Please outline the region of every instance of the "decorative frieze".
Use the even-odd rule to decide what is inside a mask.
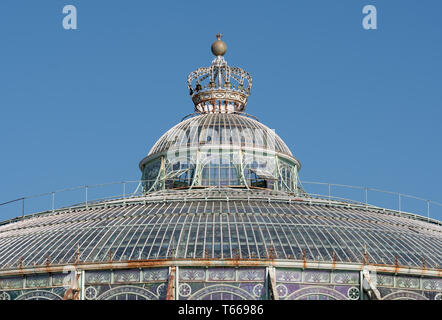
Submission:
[[[238,280],[241,281],[264,281],[265,279],[265,269],[263,268],[242,268],[238,270]]]
[[[117,283],[122,283],[139,282],[140,280],[140,274],[139,269],[131,269],[127,270],[118,270],[114,271],[114,282]]]
[[[50,279],[48,274],[43,274],[39,275],[30,275],[26,277],[26,287],[30,288],[34,288],[49,287],[50,285]]]
[[[305,271],[304,276],[304,280],[305,282],[316,283],[326,283],[330,282],[330,272],[328,271],[324,271],[316,270],[314,271]]]
[[[143,281],[167,281],[169,272],[168,268],[148,268],[142,270],[143,277]]]
[[[179,271],[179,280],[182,281],[205,281],[206,278],[205,269],[199,268],[180,268]]]
[[[11,277],[9,278],[0,278],[0,289],[15,289],[22,288],[23,286],[23,277]]]

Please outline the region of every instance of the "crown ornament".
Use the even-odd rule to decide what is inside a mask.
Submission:
[[[221,39],[222,35],[219,33],[216,35],[217,39],[211,46],[212,53],[216,56],[209,67],[202,67],[190,73],[187,80],[190,95],[195,106],[195,111],[201,113],[231,113],[244,111],[252,85],[252,78],[250,74],[244,70],[238,67],[229,67],[223,56],[227,50],[227,45]]]

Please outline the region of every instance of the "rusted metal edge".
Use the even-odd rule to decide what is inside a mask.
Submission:
[[[168,267],[178,266],[183,267],[266,267],[270,266],[284,268],[316,269],[331,270],[356,271],[361,271],[366,264],[362,263],[325,262],[302,260],[281,260],[259,259],[227,259],[223,260],[217,259],[206,259],[168,259],[148,260],[126,261],[121,262],[117,261],[112,261],[97,263],[87,263],[87,262],[75,264],[76,269],[83,270],[129,269],[131,268]],[[442,269],[437,269],[410,267],[395,265],[369,264],[376,268],[377,272],[408,275],[442,277]],[[0,270],[0,276],[23,275],[42,273],[52,273],[63,272],[64,268],[73,264],[66,264],[62,265],[58,265],[26,267],[19,269]]]
[[[171,268],[170,266],[170,272],[168,282],[168,284],[166,296],[166,300],[175,300],[175,284],[176,270],[176,266],[172,266]]]

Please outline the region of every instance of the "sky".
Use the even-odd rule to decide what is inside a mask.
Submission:
[[[302,165],[300,180],[369,187],[408,194],[442,203],[442,132],[441,128],[442,110],[442,38],[441,1],[371,0],[226,1],[167,1],[1,0],[0,8],[0,202],[72,187],[141,179],[138,164],[158,138],[194,109],[186,85],[187,74],[200,66],[208,66],[213,58],[209,47],[220,31],[229,49],[224,57],[231,66],[239,66],[250,72],[253,78],[253,86],[246,111],[274,130],[286,143]],[[373,4],[377,10],[377,30],[365,30],[362,25],[363,17],[362,7]],[[64,5],[74,5],[77,10],[77,30],[63,29]],[[0,221],[21,215],[21,203],[0,206]],[[386,206],[397,207],[397,195],[377,195],[370,191],[369,200],[381,199]],[[401,208],[425,215],[426,203],[409,201]],[[82,190],[68,195],[57,197],[55,205],[85,196]],[[42,202],[25,202],[26,215],[42,208]],[[442,220],[442,207],[431,205],[430,217]],[[327,193],[327,187],[313,187],[312,192]],[[333,193],[344,196],[340,187],[333,187]],[[363,197],[360,190],[353,191],[354,198]],[[48,196],[43,201],[46,208],[52,204]]]

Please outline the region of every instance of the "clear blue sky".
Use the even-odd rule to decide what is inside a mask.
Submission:
[[[0,202],[68,187],[141,178],[138,163],[162,134],[194,109],[186,87],[186,74],[200,66],[208,66],[211,60],[210,45],[220,30],[228,46],[226,60],[249,71],[255,79],[247,110],[279,134],[302,164],[301,179],[372,187],[406,193],[442,202],[442,138],[441,122],[442,88],[442,1],[368,0],[237,1],[90,1],[78,0],[48,1],[1,0],[0,5]],[[378,31],[362,29],[362,7],[368,4],[376,5],[378,13]],[[78,30],[62,29],[63,5],[74,4],[78,11]],[[0,210],[0,220],[20,215],[19,206],[11,206],[6,210]],[[27,213],[34,211],[30,203],[26,208]]]

